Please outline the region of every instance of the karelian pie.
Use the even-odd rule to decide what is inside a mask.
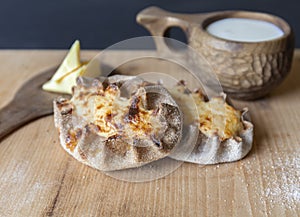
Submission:
[[[60,142],[63,148],[77,160],[97,169],[104,171],[110,171],[138,167],[156,160],[166,157],[180,141],[182,136],[183,119],[180,109],[167,90],[160,85],[148,83],[134,76],[126,76],[117,75],[106,78],[88,78],[78,77],[77,84],[73,89],[73,95],[71,99],[60,98],[54,101],[54,111],[55,125],[58,129],[60,136]]]
[[[201,164],[212,164],[235,161],[239,160],[248,154],[252,147],[253,139],[253,125],[249,120],[248,110],[246,108],[240,111],[231,106],[224,93],[217,97],[212,97],[209,99],[199,90],[192,92],[187,89],[184,82],[179,82],[178,85],[170,90],[171,94],[181,109],[184,115],[186,116],[184,125],[196,124],[199,129],[195,147],[191,154],[187,158],[181,159],[179,155],[172,158],[179,160]]]

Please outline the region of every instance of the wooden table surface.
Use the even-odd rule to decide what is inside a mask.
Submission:
[[[117,180],[107,176],[100,172],[78,162],[68,155],[59,145],[58,135],[53,123],[53,116],[42,118],[23,127],[1,141],[0,148],[0,216],[133,216],[281,216],[299,216],[300,212],[300,59],[300,49],[295,54],[292,71],[284,83],[269,96],[263,99],[251,102],[234,102],[238,105],[249,107],[255,127],[255,143],[253,149],[247,157],[237,162],[217,165],[203,166],[188,163],[184,163],[178,170],[161,179],[144,183],[130,183]],[[22,83],[30,77],[60,63],[67,51],[41,51],[29,50],[21,51],[1,50],[0,55],[0,108],[7,104]],[[83,58],[88,59],[95,55],[97,51],[83,51]]]

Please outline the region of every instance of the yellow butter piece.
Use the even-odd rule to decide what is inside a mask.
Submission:
[[[80,59],[80,42],[77,40],[76,40],[71,47],[67,55],[60,66],[56,72],[53,76],[51,80],[56,81],[60,79],[64,76],[69,72],[74,71],[74,70],[82,65]]]
[[[51,79],[42,86],[42,89],[46,91],[62,93],[72,94],[72,87],[76,85],[76,80],[78,76],[89,76],[89,77],[94,76],[92,77],[99,76],[100,74],[100,66],[97,71],[93,73],[92,74],[90,69],[89,71],[90,72],[86,74],[87,63],[81,63],[80,58],[80,43],[77,39],[71,47],[68,53],[60,66]]]
[[[76,70],[61,79],[57,81],[56,81],[52,79],[44,84],[42,88],[46,91],[62,93],[72,94],[72,87],[76,85],[76,80],[78,76],[82,76],[84,74],[86,67],[86,65],[83,65]]]

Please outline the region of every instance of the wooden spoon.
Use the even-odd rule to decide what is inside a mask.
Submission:
[[[17,92],[11,102],[0,110],[0,139],[1,141],[4,137],[20,127],[31,121],[35,120],[39,118],[53,113],[53,107],[52,105],[54,97],[55,98],[62,94],[60,94],[47,92],[42,90],[42,84],[49,80],[56,70],[58,68],[53,68],[39,74],[32,78],[24,84],[22,86]]]

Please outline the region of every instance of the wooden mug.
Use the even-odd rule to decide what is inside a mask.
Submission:
[[[226,11],[197,14],[181,14],[168,12],[156,7],[150,7],[141,11],[137,16],[137,22],[144,26],[154,36],[159,36],[163,37],[170,28],[175,27],[181,28],[185,33],[187,37],[188,45],[204,56],[208,61],[217,75],[225,93],[234,98],[246,100],[256,99],[264,96],[280,84],[286,76],[290,70],[293,58],[294,44],[294,35],[292,29],[283,19],[269,14],[243,11]],[[258,42],[241,42],[223,39],[212,35],[205,30],[210,23],[226,18],[247,18],[266,21],[271,23],[280,28],[283,32],[283,36],[270,40]],[[167,44],[160,43],[156,45],[158,49],[170,49]]]

